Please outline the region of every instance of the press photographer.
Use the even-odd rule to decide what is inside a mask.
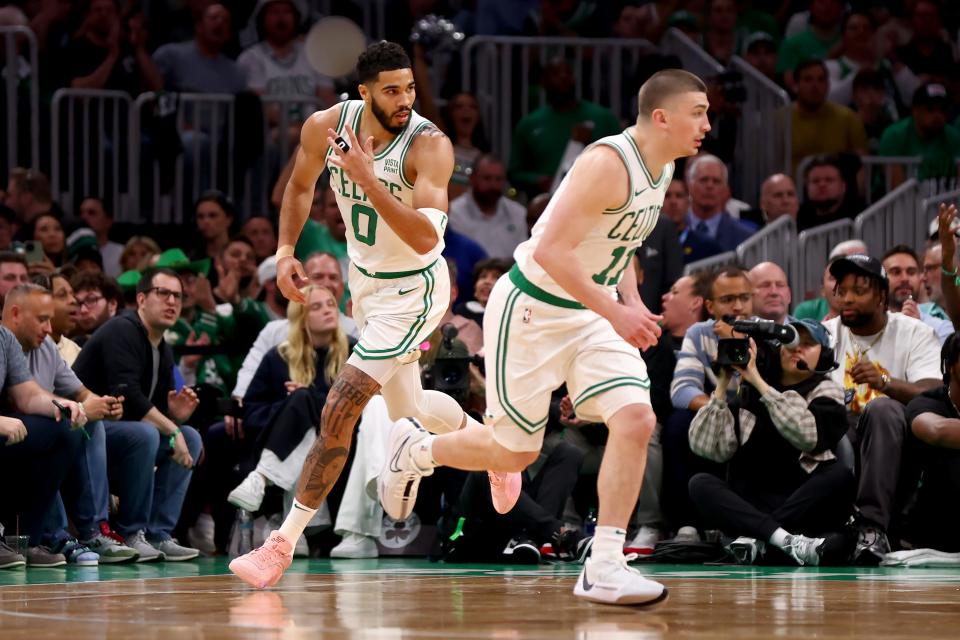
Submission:
[[[851,512],[855,486],[852,470],[837,459],[835,452],[847,428],[842,389],[827,376],[836,367],[827,332],[820,323],[809,320],[797,320],[785,326],[766,321],[734,321],[733,328],[755,336],[744,342],[721,341],[717,357],[728,362],[719,366],[717,386],[708,403],[698,411],[690,427],[689,440],[693,453],[717,462],[729,462],[727,481],[706,473],[693,476],[689,486],[692,501],[706,522],[737,539],[729,546],[739,561],[748,565],[765,557],[768,545],[779,550],[799,565],[816,565],[844,560],[844,537],[826,535],[840,530]],[[727,393],[734,371],[740,373],[741,390],[728,405]]]

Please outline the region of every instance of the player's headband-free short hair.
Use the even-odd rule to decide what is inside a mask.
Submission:
[[[361,84],[366,84],[377,80],[380,72],[412,68],[412,64],[409,57],[403,47],[398,44],[386,41],[380,41],[369,46],[358,58],[356,69],[358,79]]]
[[[706,86],[700,78],[689,72],[679,69],[667,69],[655,73],[640,87],[638,99],[638,108],[640,116],[644,118],[649,118],[655,109],[664,107],[666,102],[671,98],[680,94],[692,92],[707,92]]]

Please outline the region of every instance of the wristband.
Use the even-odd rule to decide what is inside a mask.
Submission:
[[[277,249],[276,256],[277,260],[287,257],[291,257],[294,255],[295,249],[293,245],[288,245],[281,246]]]
[[[952,271],[948,271],[945,267],[941,266],[941,272],[945,275],[953,277],[957,277],[958,275],[957,271],[956,270]]]
[[[172,450],[175,446],[175,444],[176,436],[181,433],[181,428],[178,427],[170,436],[169,439],[169,445]]]

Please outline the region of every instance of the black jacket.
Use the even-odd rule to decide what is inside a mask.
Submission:
[[[98,395],[123,395],[125,399],[122,420],[139,421],[155,406],[163,415],[168,415],[167,393],[173,389],[173,356],[170,346],[162,339],[158,346],[159,354],[159,366],[156,386],[152,396],[148,397],[153,374],[152,369],[153,357],[147,331],[138,314],[132,313],[114,317],[99,328],[87,341],[73,367],[77,375],[86,387]]]

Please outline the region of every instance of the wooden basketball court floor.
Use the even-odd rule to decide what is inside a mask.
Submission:
[[[321,638],[408,640],[420,638],[624,640],[670,638],[960,638],[960,569],[873,569],[646,566],[642,569],[669,586],[670,599],[652,610],[591,604],[575,599],[570,591],[580,568],[564,564],[519,568],[485,565],[447,565],[412,559],[296,561],[279,585],[261,593],[250,589],[228,573],[225,559],[206,558],[195,562],[0,572],[0,637],[4,640],[54,638],[70,640],[132,638],[140,640],[245,638],[284,639]]]

